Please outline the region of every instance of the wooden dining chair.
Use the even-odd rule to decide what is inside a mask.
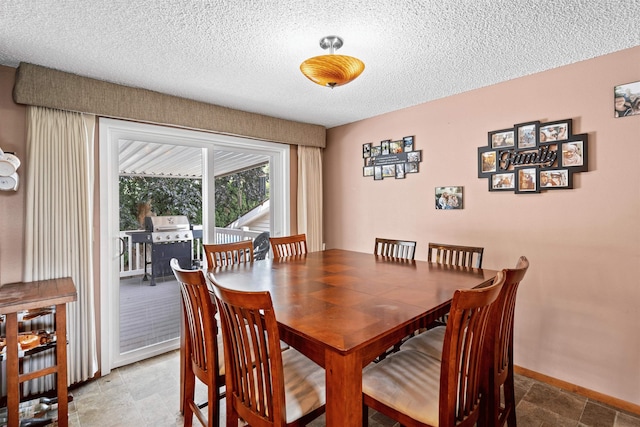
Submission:
[[[483,394],[483,364],[485,335],[492,305],[497,298],[504,282],[504,273],[500,271],[491,286],[475,289],[455,291],[452,301],[449,321],[446,328],[442,354],[440,359],[412,350],[404,350],[391,355],[379,363],[369,365],[363,372],[363,418],[366,422],[367,407],[372,408],[394,419],[404,426],[471,427],[484,418],[482,400],[487,398]]]
[[[184,415],[184,426],[188,427],[192,426],[194,414],[205,427],[219,426],[220,401],[225,395],[219,391],[225,381],[225,373],[221,342],[218,338],[218,332],[217,322],[215,318],[216,308],[213,297],[208,288],[206,279],[202,270],[185,270],[180,267],[177,259],[173,258],[169,263],[180,286],[182,301],[184,328],[181,349],[181,404]],[[204,405],[194,402],[196,378],[207,386],[207,415],[200,409]]]
[[[374,255],[380,255],[402,259],[413,260],[415,257],[416,242],[381,238],[376,238],[375,240]]]
[[[217,284],[214,279],[214,290],[221,317],[227,374],[226,379],[227,403],[227,425],[237,425],[239,417],[249,425],[258,427],[275,426],[302,426],[324,413],[326,400],[325,371],[321,367],[294,349],[281,352],[279,333],[270,293],[266,291],[258,292],[249,292],[227,289]],[[255,352],[255,361],[252,365],[246,356],[251,352]]]
[[[251,240],[245,240],[237,242],[221,244],[203,244],[204,251],[207,259],[207,269],[210,271],[216,268],[229,266],[242,263],[254,262],[253,244]]]
[[[487,405],[488,425],[492,427],[501,427],[506,424],[510,427],[516,427],[516,423],[513,360],[513,340],[514,318],[517,290],[529,267],[529,263],[526,257],[521,256],[515,268],[503,270],[505,278],[503,287],[492,309],[487,330],[486,340],[490,355],[486,359],[487,391]],[[439,326],[410,339],[401,346],[401,351],[410,350],[420,352],[441,360],[446,327]],[[503,402],[500,395],[504,396]]]
[[[295,235],[282,237],[270,237],[270,243],[272,250],[274,259],[291,256],[307,254],[306,234]]]
[[[429,243],[427,261],[439,264],[458,266],[463,266],[477,268],[482,268],[482,260],[484,248],[480,247],[465,246],[453,245],[449,244]]]

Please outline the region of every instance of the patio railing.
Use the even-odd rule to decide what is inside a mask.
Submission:
[[[119,266],[119,273],[121,278],[144,274],[144,243],[132,243],[131,236],[126,233],[135,230],[120,231],[119,235],[121,244]],[[262,232],[256,231],[238,229],[220,228],[215,228],[215,244],[230,243],[245,240],[252,240]],[[194,239],[192,250],[192,259],[203,260],[202,245],[202,239],[199,237]]]

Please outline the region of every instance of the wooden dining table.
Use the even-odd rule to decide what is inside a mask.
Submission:
[[[212,273],[214,281],[224,287],[247,291],[268,290],[271,294],[282,340],[326,369],[326,426],[362,426],[362,369],[383,352],[417,329],[425,326],[448,311],[454,291],[490,285],[498,272],[493,270],[446,266],[420,261],[409,261],[346,250],[333,249],[274,260],[269,259],[217,269]]]

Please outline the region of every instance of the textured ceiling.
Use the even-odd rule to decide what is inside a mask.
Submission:
[[[640,0],[363,0],[359,1],[180,0],[1,0],[0,5],[0,64],[15,67],[22,61],[98,79],[286,119],[332,127],[639,45]],[[350,84],[332,89],[315,85],[301,74],[298,67],[304,59],[324,53],[318,45],[321,37],[336,34],[346,41],[338,53],[359,57],[367,66],[362,75]]]

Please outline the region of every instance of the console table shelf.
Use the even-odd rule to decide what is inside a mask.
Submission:
[[[67,351],[66,340],[66,304],[77,299],[76,289],[71,278],[62,278],[41,281],[7,284],[0,287],[0,314],[6,315],[6,350],[7,402],[8,426],[19,426],[20,384],[29,380],[51,374],[56,374],[58,405],[58,427],[68,427],[67,363],[66,358]],[[22,311],[42,308],[55,306],[56,341],[62,345],[55,345],[56,361],[53,366],[25,374],[21,374],[19,370],[18,336],[19,332],[17,314]]]

